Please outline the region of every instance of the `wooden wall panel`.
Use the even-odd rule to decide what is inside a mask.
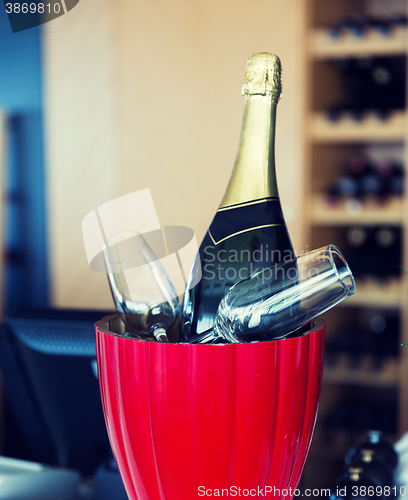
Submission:
[[[97,308],[113,307],[105,275],[89,270],[82,237],[82,220],[86,214],[101,204],[118,196],[118,164],[116,140],[117,125],[115,100],[117,92],[113,85],[115,56],[113,50],[112,8],[114,3],[110,0],[87,0],[81,2],[70,12],[46,25],[44,36],[46,131],[48,205],[48,225],[53,304],[60,307]]]
[[[284,75],[284,92],[278,110],[277,159],[280,192],[293,238],[298,244],[296,216],[299,212],[300,187],[296,182],[301,164],[301,125],[300,121],[301,71],[299,57],[302,41],[300,13],[297,0],[258,0],[250,5],[242,0],[235,2],[232,10],[230,1],[204,2],[186,0],[143,2],[118,0],[116,4],[119,108],[119,135],[122,164],[121,189],[125,192],[146,188],[151,188],[162,224],[179,224],[192,227],[201,240],[221,199],[232,169],[238,144],[243,107],[241,88],[247,58],[254,52],[267,51],[278,54],[282,59]]]

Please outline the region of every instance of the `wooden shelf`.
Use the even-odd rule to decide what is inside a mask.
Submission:
[[[363,281],[356,281],[356,293],[338,305],[344,307],[362,307],[371,308],[394,309],[398,309],[401,305],[401,298],[402,288],[400,280],[396,279],[383,282],[372,279],[368,279]]]
[[[328,226],[340,226],[353,224],[370,225],[388,224],[393,225],[398,225],[402,223],[403,213],[403,203],[401,199],[397,197],[385,201],[384,204],[380,204],[375,200],[366,200],[362,202],[352,199],[340,200],[336,205],[330,204],[327,200],[326,195],[322,194],[314,194],[311,203],[311,219],[313,225]]]
[[[368,30],[366,35],[361,38],[348,33],[344,34],[338,38],[331,37],[326,29],[317,29],[312,32],[310,36],[310,51],[315,58],[322,59],[334,59],[347,57],[380,56],[385,56],[402,55],[406,54],[407,40],[407,29],[403,27],[398,27],[393,30],[389,36],[383,36],[374,29]]]
[[[346,115],[337,121],[330,121],[325,113],[318,112],[312,117],[310,131],[311,135],[311,139],[317,142],[336,143],[386,142],[397,142],[405,140],[407,119],[405,112],[395,112],[385,121],[381,120],[372,113],[368,113],[363,120],[357,121]]]
[[[323,379],[325,383],[344,385],[353,385],[375,387],[386,387],[395,388],[398,384],[398,374],[397,359],[390,359],[383,367],[380,371],[373,370],[371,366],[364,366],[364,362],[358,369],[351,369],[343,366],[343,367],[337,365],[333,368],[325,367]]]
[[[335,63],[347,58],[396,57],[408,61],[408,27],[394,28],[389,36],[381,35],[377,30],[369,29],[362,38],[345,32],[336,38],[329,35],[327,27],[355,15],[383,18],[408,14],[408,0],[392,0],[387,2],[346,0],[304,0],[305,28],[304,34],[305,68],[303,72],[305,95],[305,105],[303,117],[305,188],[304,198],[305,220],[304,247],[317,248],[329,240],[343,248],[346,227],[352,225],[374,226],[381,225],[397,226],[401,231],[401,265],[408,270],[408,187],[402,196],[391,198],[383,203],[368,197],[358,201],[350,198],[329,203],[325,191],[337,177],[345,174],[345,168],[351,157],[362,155],[374,164],[387,159],[406,162],[406,149],[408,145],[408,109],[390,114],[389,119],[383,120],[372,111],[364,114],[362,120],[354,120],[352,113],[342,112],[337,120],[328,120],[329,113],[337,103],[347,102],[352,97],[344,83],[342,71]],[[306,484],[324,486],[321,476],[326,474],[325,480],[338,468],[352,445],[366,434],[343,427],[330,428],[330,415],[345,405],[361,405],[375,409],[378,404],[396,406],[395,421],[392,411],[390,416],[397,435],[385,435],[386,439],[393,441],[403,433],[408,425],[408,347],[400,347],[398,358],[389,358],[380,365],[366,352],[351,360],[350,356],[328,353],[327,358],[332,362],[324,368],[320,413],[311,450],[312,464],[307,471]],[[400,343],[408,343],[408,276],[402,269],[400,276],[386,282],[372,277],[360,278],[356,284],[356,293],[341,303],[331,315],[328,327],[332,332],[357,323],[362,330],[368,329],[372,317],[378,314],[398,318],[398,338]]]

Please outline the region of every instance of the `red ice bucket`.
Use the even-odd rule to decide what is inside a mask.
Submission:
[[[117,336],[123,326],[116,315],[111,315],[96,323],[96,342],[100,387],[107,429],[115,458],[128,495],[131,500],[189,500],[209,496],[247,496],[253,498],[291,498],[300,479],[310,445],[317,412],[323,369],[324,327],[322,322],[304,336],[267,342],[217,345],[169,344],[136,340]]]

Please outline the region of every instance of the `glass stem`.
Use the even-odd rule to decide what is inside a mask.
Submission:
[[[162,327],[158,327],[153,330],[153,334],[155,338],[158,342],[167,343],[169,343],[166,330]]]
[[[212,329],[211,329],[199,334],[198,334],[192,337],[188,340],[188,343],[193,344],[205,344],[210,343],[220,337],[217,333],[217,332]]]

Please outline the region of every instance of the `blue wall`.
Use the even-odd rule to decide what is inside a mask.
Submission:
[[[41,28],[34,28],[18,33],[12,33],[3,2],[0,2],[0,108],[5,109],[9,116],[8,126],[9,134],[7,177],[6,187],[8,194],[6,202],[6,246],[7,256],[6,289],[7,311],[11,312],[20,307],[48,306],[48,272],[47,267],[45,185],[43,141],[43,108],[41,62]]]

